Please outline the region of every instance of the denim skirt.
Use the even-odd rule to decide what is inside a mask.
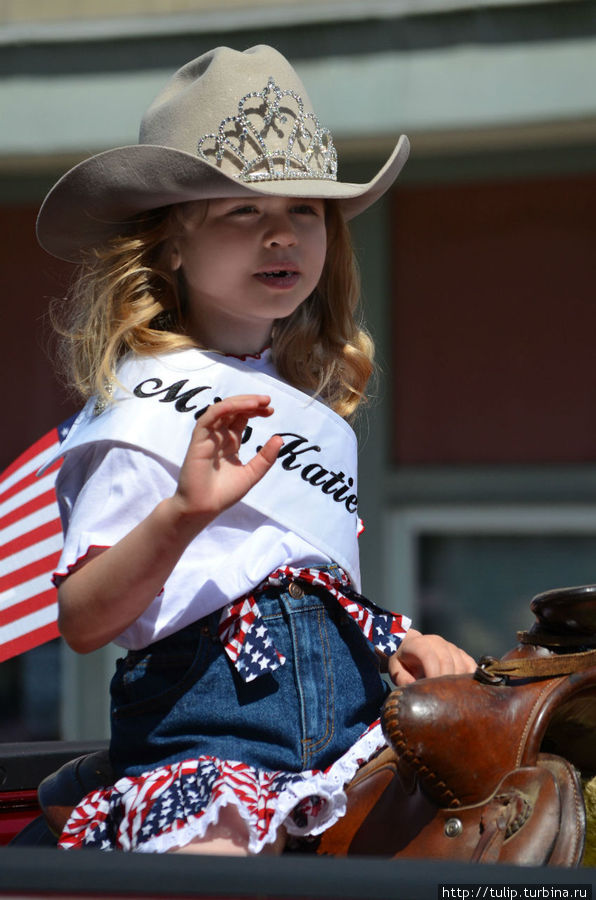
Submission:
[[[117,778],[115,784],[86,796],[72,813],[59,842],[63,849],[88,848],[164,852],[204,837],[224,806],[235,805],[247,829],[249,853],[258,853],[275,838],[281,825],[290,837],[308,840],[325,830],[344,814],[346,807],[345,785],[363,763],[385,744],[377,716],[389,689],[380,676],[377,656],[352,618],[327,590],[295,580],[281,587],[268,587],[256,597],[260,613],[276,650],[285,657],[285,664],[246,683],[226,654],[218,633],[221,610],[140,651],[129,652],[119,663],[111,685],[112,705],[111,757]]]
[[[258,606],[275,647],[287,660],[277,670],[245,683],[226,654],[218,634],[220,610],[140,651],[132,651],[119,662],[111,686],[112,738],[110,752],[116,776],[136,776],[154,767],[205,756],[242,762],[257,768],[290,772],[325,768],[344,753],[377,717],[388,688],[380,676],[377,655],[353,620],[325,590],[296,581],[284,588],[269,588],[257,596]]]

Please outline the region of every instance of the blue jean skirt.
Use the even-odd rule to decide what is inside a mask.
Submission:
[[[377,718],[388,689],[381,677],[375,652],[353,620],[324,589],[294,582],[284,587],[268,588],[258,595],[258,607],[276,649],[286,658],[282,667],[245,683],[226,654],[218,634],[219,611],[119,661],[111,686],[112,706],[111,758],[118,781],[112,787],[88,796],[73,813],[60,842],[63,847],[95,846],[105,849],[166,850],[202,836],[224,804],[235,804],[249,829],[249,851],[258,852],[264,844],[274,840],[280,824],[295,835],[319,834],[342,814],[345,808],[344,786],[361,764],[384,745]]]

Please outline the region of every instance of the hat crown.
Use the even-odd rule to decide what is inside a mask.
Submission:
[[[37,234],[42,246],[57,257],[79,263],[83,253],[126,231],[137,214],[180,203],[211,198],[265,196],[330,199],[338,203],[345,218],[351,218],[367,208],[390,187],[408,158],[409,142],[403,134],[388,161],[371,181],[364,184],[342,183],[336,177],[336,152],[329,132],[320,126],[304,87],[291,65],[273,47],[257,46],[241,53],[221,46],[186,64],[170,79],[143,116],[138,143],[103,151],[77,164],[58,181],[46,196],[38,217]]]
[[[293,68],[279,52],[268,46],[257,46],[241,53],[222,46],[186,64],[172,77],[146,112],[141,124],[139,143],[163,146],[193,154],[215,166],[228,176],[246,182],[302,178],[335,180],[337,176],[337,156],[330,132],[321,126],[302,83]]]

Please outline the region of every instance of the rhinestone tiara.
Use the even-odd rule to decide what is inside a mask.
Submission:
[[[200,138],[197,147],[198,155],[206,161],[220,165],[225,162],[234,167],[233,176],[244,182],[255,182],[294,179],[308,179],[337,180],[337,153],[329,130],[322,128],[316,115],[304,112],[304,101],[294,90],[282,90],[271,76],[263,90],[250,92],[239,101],[237,114],[221,120],[217,133],[209,133]]]

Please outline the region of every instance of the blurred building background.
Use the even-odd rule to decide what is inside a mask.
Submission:
[[[420,628],[439,631],[474,652],[499,654],[513,644],[515,631],[531,624],[528,602],[533,594],[550,588],[596,581],[596,367],[594,360],[596,257],[596,8],[590,0],[517,3],[509,0],[0,0],[0,227],[2,436],[0,468],[76,407],[54,375],[47,350],[46,298],[63,293],[69,268],[43,254],[34,241],[34,216],[47,188],[72,164],[103,149],[136,142],[139,117],[170,74],[186,61],[221,43],[241,50],[257,43],[272,43],[293,61],[339,149],[341,180],[366,181],[379,169],[401,131],[410,135],[413,155],[393,192],[354,223],[368,322],[377,342],[380,376],[374,399],[361,422],[361,513],[368,528],[361,539],[365,592],[380,603],[412,614]],[[107,734],[106,683],[117,651],[110,649],[79,659],[56,641],[0,665],[0,740],[65,736],[97,738]]]

